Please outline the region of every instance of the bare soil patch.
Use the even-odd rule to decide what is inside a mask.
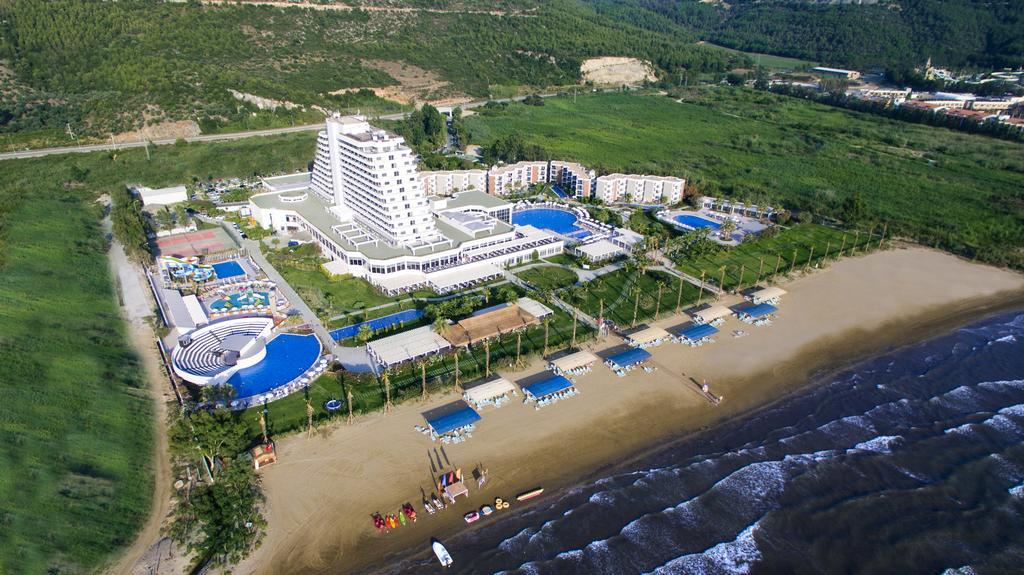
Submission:
[[[616,85],[629,84],[638,84],[648,80],[653,81],[657,79],[652,65],[647,61],[629,57],[601,57],[585,60],[581,66],[581,74],[584,81],[591,81],[599,85],[612,84]]]
[[[363,66],[384,72],[397,81],[398,85],[379,87],[357,88],[348,88],[331,92],[337,94],[366,89],[371,90],[379,97],[399,102],[403,104],[428,103],[435,105],[451,105],[468,102],[472,100],[469,96],[452,89],[449,82],[439,77],[436,73],[402,61],[370,60],[361,60]]]

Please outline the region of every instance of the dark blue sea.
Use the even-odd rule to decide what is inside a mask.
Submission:
[[[893,351],[816,382],[800,393],[706,434],[670,446],[629,470],[590,481],[551,497],[530,511],[467,531],[445,541],[456,561],[455,573],[593,574],[876,573],[911,574],[1024,573],[1024,312],[999,316],[920,344]],[[440,568],[432,558],[396,566],[401,572],[434,573]]]

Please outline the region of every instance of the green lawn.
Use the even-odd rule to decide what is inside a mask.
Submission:
[[[755,66],[762,66],[769,69],[780,70],[791,70],[799,68],[817,66],[814,62],[793,58],[753,52],[747,52],[704,42],[703,45],[712,47],[723,50],[730,53],[741,54],[750,58],[753,62]]]
[[[498,137],[517,132],[529,143],[542,145],[552,157],[579,161],[603,173],[617,171],[681,176],[704,192],[828,216],[842,217],[844,201],[857,193],[863,200],[867,213],[858,225],[887,221],[891,232],[990,262],[1024,266],[1024,195],[1024,155],[1020,144],[928,126],[910,124],[746,89],[723,87],[704,87],[680,92],[683,103],[662,95],[600,94],[546,99],[544,106],[510,105],[505,113],[471,116],[465,120],[474,143],[487,145]]]
[[[553,290],[569,286],[575,284],[578,280],[577,274],[573,271],[555,266],[546,266],[533,268],[517,273],[518,277],[540,290]]]
[[[107,267],[106,247],[94,198],[132,181],[156,187],[190,182],[194,178],[236,176],[289,171],[306,166],[315,145],[309,133],[275,138],[152,147],[149,159],[143,149],[4,161],[0,192],[0,413],[0,573],[84,573],[101,571],[132,538],[148,514],[152,491],[152,412],[138,360],[129,350]]]
[[[597,317],[603,304],[604,317],[621,327],[627,327],[633,325],[634,307],[637,312],[637,323],[654,317],[657,310],[660,317],[675,311],[677,299],[683,307],[697,300],[699,295],[699,288],[687,282],[682,282],[682,296],[680,300],[679,293],[680,280],[664,271],[650,270],[641,275],[636,270],[623,268],[607,274],[603,275],[579,288],[573,288],[566,296],[570,302],[592,317]],[[659,309],[658,300],[659,286],[661,286],[661,304]]]
[[[776,237],[761,239],[724,250],[714,255],[680,262],[679,269],[697,278],[704,272],[706,282],[718,285],[724,274],[726,290],[750,287],[759,280],[767,280],[777,274],[784,274],[794,268],[798,269],[819,264],[824,258],[835,259],[843,249],[843,255],[850,255],[852,250],[860,251],[877,249],[881,236],[858,232],[847,232],[815,224],[804,224],[782,231]]]

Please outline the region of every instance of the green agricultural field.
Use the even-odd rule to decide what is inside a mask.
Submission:
[[[848,232],[815,224],[803,224],[780,232],[776,236],[742,244],[733,248],[725,249],[714,255],[680,262],[679,269],[699,279],[703,273],[707,282],[716,285],[720,284],[724,275],[724,287],[729,291],[751,287],[760,280],[767,280],[778,274],[785,274],[791,270],[817,266],[826,258],[831,260],[843,255],[877,249],[881,235],[854,231]]]
[[[754,65],[776,70],[782,70],[786,71],[801,68],[817,66],[816,62],[768,54],[764,54],[753,52],[746,52],[704,42],[703,45],[720,49],[730,53],[738,54],[746,56],[752,61]]]
[[[3,161],[0,187],[0,395],[0,550],[0,573],[80,573],[100,571],[121,548],[129,544],[148,514],[152,489],[152,418],[151,405],[138,360],[129,350],[107,264],[106,249],[96,197],[134,181],[156,187],[204,178],[290,171],[304,167],[313,152],[314,140],[308,133],[268,139],[152,147],[149,160],[144,149]]]
[[[518,273],[518,277],[540,290],[553,290],[573,285],[579,280],[576,272],[555,266],[545,266],[532,268]]]
[[[661,95],[601,94],[547,99],[544,106],[510,105],[504,113],[470,116],[465,121],[474,143],[488,145],[501,135],[520,134],[528,144],[540,144],[551,157],[577,160],[603,173],[618,171],[682,176],[703,193],[769,204],[816,215],[845,218],[844,201],[856,195],[862,199],[866,212],[848,224],[863,226],[885,221],[893,233],[968,256],[1019,267],[1024,265],[1024,194],[1024,151],[1019,144],[927,126],[910,124],[741,88],[709,87],[680,91],[681,102]]]
[[[636,308],[636,321],[640,322],[654,317],[657,311],[659,317],[675,311],[677,299],[682,307],[698,300],[699,288],[687,282],[682,282],[682,297],[679,296],[680,279],[663,271],[650,270],[641,275],[638,270],[628,267],[601,276],[587,284],[568,290],[565,296],[570,303],[579,306],[580,310],[596,318],[600,312],[603,301],[604,317],[621,327],[628,327],[633,324],[634,308]],[[659,287],[661,291],[660,307],[658,301]]]

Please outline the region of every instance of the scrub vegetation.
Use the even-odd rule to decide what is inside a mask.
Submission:
[[[579,161],[603,173],[620,172],[671,175],[687,178],[689,193],[720,196],[791,210],[797,222],[838,220],[848,227],[888,224],[889,232],[979,260],[1017,267],[1024,265],[1024,157],[1019,144],[929,126],[915,125],[748,89],[719,86],[679,90],[669,97],[651,95],[603,94],[547,99],[543,108],[511,104],[502,112],[468,117],[465,121],[473,143],[485,145],[510,134],[521,134],[527,143],[542,145],[550,156]]]

